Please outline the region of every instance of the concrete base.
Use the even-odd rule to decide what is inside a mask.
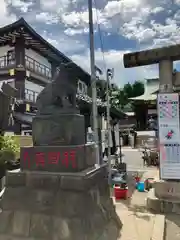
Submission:
[[[180,182],[176,181],[169,181],[159,180],[154,183],[155,195],[157,198],[169,200],[173,200],[178,201],[180,202]]]
[[[180,214],[180,182],[174,181],[167,181],[159,180],[155,182],[154,181],[153,187],[148,194],[147,201],[147,208],[159,213],[173,213]]]
[[[107,166],[105,165],[98,169],[87,170],[80,173],[58,173],[34,172],[22,171],[18,173],[8,173],[6,189],[2,201],[2,213],[0,213],[0,240],[15,240],[19,239],[28,240],[107,240],[117,240],[122,225],[117,215],[110,195],[107,177]]]
[[[179,200],[171,199],[161,199],[156,197],[155,194],[155,190],[153,187],[149,192],[147,198],[147,208],[152,211],[156,213],[173,213],[180,214],[180,202]]]

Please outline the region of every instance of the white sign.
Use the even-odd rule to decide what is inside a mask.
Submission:
[[[158,94],[158,113],[159,133],[160,155],[160,174],[162,179],[180,179],[180,145],[179,112],[179,95],[175,93],[168,93],[164,94]]]

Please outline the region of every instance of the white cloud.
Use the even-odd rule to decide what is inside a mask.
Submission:
[[[110,50],[106,52],[105,53],[104,55],[108,68],[114,68],[114,77],[113,82],[119,85],[120,86],[122,86],[129,81],[130,82],[132,82],[136,80],[144,80],[145,78],[156,77],[158,76],[158,71],[156,66],[145,67],[141,67],[129,69],[125,69],[123,65],[123,54],[127,52],[126,51],[122,51]],[[77,64],[81,66],[89,72],[90,72],[90,60],[89,51],[85,51],[84,54],[80,55],[78,54],[74,54],[70,56]],[[100,50],[96,50],[95,53],[96,65],[102,69],[103,70],[104,70],[103,66],[104,66],[102,54]]]
[[[180,0],[175,0],[176,5],[177,4],[180,4]]]
[[[8,3],[12,5],[14,7],[18,9],[22,12],[26,13],[28,11],[29,7],[30,7],[35,3],[32,1],[26,1],[26,2],[22,0],[8,0]]]
[[[44,22],[42,23],[46,22],[46,24],[51,24],[55,23],[57,24],[59,20],[58,21],[58,17],[54,15],[47,12],[42,12],[38,14],[36,14],[36,20],[40,22]]]
[[[135,0],[137,1],[131,0],[122,0],[120,1],[111,1],[107,2],[107,4],[104,9],[104,12],[105,16],[110,17],[112,17],[118,14],[120,18],[123,18],[125,20],[130,20],[133,16],[135,13],[137,16],[137,10],[141,5],[141,0]]]
[[[68,28],[63,32],[67,35],[70,36],[71,36],[79,34],[88,33],[89,32],[89,28],[80,29]]]
[[[89,22],[89,13],[87,8],[85,11],[81,12],[77,12],[73,11],[69,13],[65,13],[60,17],[62,22],[66,25],[68,26],[79,27],[87,27]],[[98,23],[101,24],[102,24],[107,21],[105,19],[102,14],[101,11],[97,10],[94,8],[92,9],[93,13],[93,21],[96,25],[98,19]]]
[[[176,5],[172,7],[173,1],[169,0],[100,0],[95,0],[99,7],[96,11],[93,7],[94,28],[97,32],[96,26],[97,22],[101,24],[101,30],[109,34],[113,33],[130,40],[134,40],[134,51],[139,49],[157,47],[180,42],[180,11]],[[84,34],[89,32],[89,23],[87,1],[81,0],[37,0],[36,2],[40,3],[40,9],[27,12],[31,8],[30,1],[16,0],[8,0],[18,9],[25,12],[28,20],[36,27],[37,22],[48,31],[42,34],[45,38],[61,51],[71,57],[81,66],[89,70],[89,63],[88,42],[84,42]],[[115,50],[111,43],[107,43],[110,49],[105,51],[105,58],[107,66],[115,69],[114,81],[121,85],[129,81],[140,80],[145,78],[158,76],[158,72],[155,66],[135,68],[131,69],[124,69],[122,56],[125,51],[123,43],[118,49],[120,50]],[[5,13],[0,15],[0,23],[6,24],[10,22],[12,18],[8,16],[6,6],[1,4],[0,14],[3,8]],[[104,65],[101,50],[95,50],[96,60],[96,64],[104,70]],[[180,0],[175,0],[175,4],[180,4]],[[54,26],[59,30],[55,33]],[[103,39],[105,43],[107,39]],[[55,34],[50,34],[51,31]]]
[[[54,12],[56,14],[63,14],[69,11],[72,11],[73,7],[77,6],[75,5],[81,0],[50,0],[52,1],[46,0],[40,0],[40,4],[42,12],[43,11],[47,11]]]
[[[5,0],[1,0],[0,15],[0,25],[1,27],[11,23],[15,21],[16,21],[16,16],[13,14],[9,14],[7,7],[6,1]]]
[[[139,42],[149,41],[151,39],[156,35],[156,31],[154,29],[148,28],[147,28],[141,24],[137,24],[138,20],[139,19],[133,19],[131,22],[127,23],[125,23],[121,29],[121,34],[122,34],[127,37],[125,38],[137,40]]]
[[[107,30],[108,33],[112,32],[115,33],[119,32],[119,34],[130,39],[136,40],[141,43],[145,43],[149,41],[153,42],[152,46],[155,44],[172,43],[172,41],[177,41],[177,35],[179,38],[179,29],[176,23],[167,23],[163,26],[162,24],[159,28],[157,22],[151,23],[152,15],[156,15],[163,11],[167,11],[171,10],[172,2],[168,0],[147,0],[116,0],[112,1],[102,1],[104,4],[101,9],[96,10],[93,8],[94,23],[96,24],[98,18],[98,23],[100,23],[103,30]],[[65,26],[65,33],[70,36],[83,34],[88,32],[88,15],[87,2],[80,0],[54,0],[50,1],[46,0],[40,0],[40,3],[42,12],[35,17],[39,21],[46,21],[46,23],[54,23],[58,21]],[[175,13],[173,17],[176,22],[180,21],[180,14],[177,9],[174,13]],[[175,3],[178,4],[180,0],[176,0]],[[78,11],[77,6],[81,6]],[[166,32],[167,37],[164,37]],[[96,0],[96,4],[99,2]],[[19,0],[13,0],[16,1],[21,1]]]
[[[63,53],[68,55],[71,54],[72,54],[72,52],[84,51],[85,47],[86,49],[86,45],[83,41],[75,40],[69,37],[62,33],[57,33],[55,37],[53,34],[46,31],[42,31],[44,32],[41,32],[42,37],[46,39],[47,41],[53,45]]]
[[[154,14],[164,11],[164,8],[162,7],[156,7],[152,9],[152,13],[156,13]]]

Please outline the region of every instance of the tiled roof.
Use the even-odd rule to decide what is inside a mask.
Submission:
[[[77,100],[81,100],[90,104],[92,103],[92,98],[87,95],[81,94],[77,93],[79,94],[76,94]],[[106,102],[102,102],[101,99],[97,99],[97,106],[99,106],[106,107],[107,105],[107,103]]]
[[[20,19],[13,23],[6,26],[0,28],[0,46],[2,46],[6,44],[14,38],[16,37],[23,36],[25,40],[26,45],[30,45],[33,49],[40,53],[44,56],[49,58],[50,59],[60,63],[69,63],[69,67],[75,70],[76,71],[77,69],[77,77],[81,78],[81,76],[88,85],[90,84],[90,74],[88,73],[69,58],[52,45],[48,42],[31,27],[24,19],[25,18],[20,18]]]

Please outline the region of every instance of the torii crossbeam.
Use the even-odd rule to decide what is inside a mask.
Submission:
[[[159,70],[160,90],[162,92],[172,92],[173,88],[172,74],[173,72],[173,61],[175,61],[180,60],[180,44],[178,45],[172,45],[172,46],[153,49],[125,54],[123,59],[125,68],[130,68],[134,67],[143,66],[154,64],[159,64]]]

